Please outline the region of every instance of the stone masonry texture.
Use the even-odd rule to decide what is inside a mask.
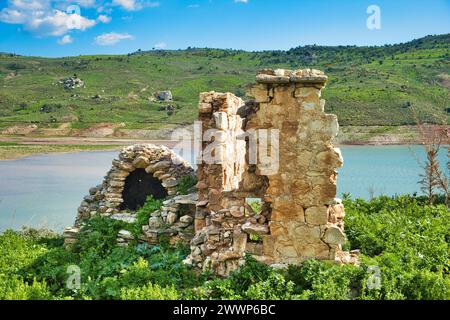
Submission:
[[[204,269],[212,269],[217,273],[225,276],[242,265],[245,254],[250,253],[260,261],[270,264],[298,264],[310,258],[340,262],[353,262],[355,257],[343,252],[341,247],[345,240],[343,219],[344,208],[340,200],[336,198],[337,169],[344,164],[340,150],[331,143],[338,133],[339,128],[337,116],[324,113],[325,101],[320,98],[328,77],[321,71],[310,69],[294,71],[279,69],[275,70],[261,70],[256,77],[256,83],[248,92],[255,100],[246,103],[230,93],[209,92],[200,94],[199,119],[203,125],[203,131],[211,131],[215,142],[203,141],[203,150],[209,152],[210,146],[214,143],[217,163],[202,163],[197,169],[199,201],[195,219],[196,235],[191,242],[191,253],[188,262]],[[254,151],[249,148],[249,132],[260,132],[261,129],[277,133],[278,145],[269,140],[257,140],[258,148],[263,143],[273,152],[278,152],[278,166],[272,173],[266,167],[274,164],[259,158],[256,165],[248,162]],[[247,213],[246,198],[261,198],[262,210],[257,215]],[[259,237],[263,241],[252,241],[251,235]]]

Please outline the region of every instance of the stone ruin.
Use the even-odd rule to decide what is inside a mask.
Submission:
[[[90,189],[89,194],[85,196],[79,207],[74,227],[66,228],[64,233],[66,245],[75,242],[82,222],[92,217],[99,215],[131,223],[136,221],[136,210],[143,205],[148,195],[152,195],[156,199],[165,199],[162,208],[152,214],[147,225],[143,225],[141,237],[137,240],[154,244],[158,243],[161,236],[167,236],[173,244],[179,241],[189,242],[194,236],[193,222],[195,214],[195,207],[197,198],[197,194],[181,195],[177,193],[177,186],[181,178],[190,175],[194,175],[194,170],[187,162],[165,146],[157,146],[149,144],[125,147],[119,154],[118,158],[112,161],[112,167],[106,175],[102,184]],[[134,239],[133,235],[125,230],[120,230],[117,240],[119,244],[125,244]]]
[[[328,77],[321,71],[308,69],[294,71],[278,69],[258,71],[255,84],[248,92],[255,99],[246,102],[230,93],[209,92],[200,94],[199,117],[204,135],[201,147],[202,155],[210,153],[216,161],[198,163],[196,193],[186,196],[177,195],[175,187],[181,176],[193,172],[191,167],[167,148],[144,146],[127,147],[122,151],[102,185],[92,189],[79,208],[78,221],[98,213],[109,216],[124,215],[121,211],[127,200],[125,194],[127,179],[137,170],[143,170],[159,180],[169,196],[161,210],[152,215],[148,226],[144,226],[141,240],[156,244],[159,234],[166,232],[176,240],[190,242],[191,253],[185,261],[197,268],[212,270],[219,275],[225,276],[242,265],[246,254],[250,254],[259,261],[275,266],[300,263],[311,258],[339,263],[357,263],[357,254],[341,251],[345,240],[343,219],[345,214],[342,202],[336,198],[337,169],[343,165],[340,149],[333,147],[333,140],[338,133],[339,127],[336,115],[324,113],[325,102],[320,96]],[[178,213],[181,203],[189,203],[191,210],[188,215]],[[249,203],[259,198],[261,210],[255,213]],[[125,243],[131,236],[121,231],[118,242]],[[70,243],[70,228],[66,232]]]
[[[191,243],[191,254],[187,261],[201,268],[210,268],[222,275],[227,275],[241,264],[246,253],[250,253],[259,261],[270,264],[298,264],[309,258],[342,262],[355,262],[356,257],[342,251],[341,245],[346,241],[343,229],[344,208],[341,200],[336,199],[336,169],[344,165],[340,150],[334,147],[332,142],[339,130],[337,116],[324,113],[325,101],[321,99],[321,92],[327,80],[327,75],[317,70],[293,70],[262,70],[256,76],[257,83],[248,91],[255,100],[247,103],[230,93],[201,93],[199,111],[204,132],[213,129],[219,161],[213,164],[200,164],[197,171],[199,200],[195,220],[196,235]],[[277,130],[278,137],[258,139],[256,148],[251,149],[249,132],[265,132],[259,129]],[[261,198],[262,210],[257,215],[249,214],[247,199]],[[256,166],[248,160],[262,150],[268,150],[273,155],[278,154],[278,158],[266,157],[261,153]],[[205,151],[212,143],[206,140],[201,148]],[[252,241],[251,235],[256,235],[263,241]]]

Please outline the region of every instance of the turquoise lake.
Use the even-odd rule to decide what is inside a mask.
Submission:
[[[62,231],[64,227],[72,225],[76,215],[76,210],[82,199],[90,187],[100,184],[111,164],[112,159],[117,155],[118,151],[100,151],[62,154],[39,155],[16,160],[0,161],[0,231],[8,229],[19,229],[24,225],[34,227],[47,227],[57,231]],[[368,199],[373,195],[377,196],[382,194],[387,195],[420,193],[420,188],[417,182],[422,170],[417,160],[425,161],[425,153],[422,146],[345,146],[341,148],[345,162],[344,167],[339,170],[338,183],[338,198],[344,193],[350,193],[353,198],[359,197]],[[441,165],[447,161],[446,152],[442,152],[440,155]]]

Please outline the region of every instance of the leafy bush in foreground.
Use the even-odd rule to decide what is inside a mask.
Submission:
[[[93,218],[85,225],[78,242],[68,250],[62,248],[62,239],[51,234],[29,230],[23,233],[7,231],[0,235],[0,299],[212,299],[311,299],[315,300],[332,299],[450,299],[449,255],[450,229],[450,213],[443,204],[428,208],[426,199],[408,196],[394,198],[382,197],[370,201],[345,199],[347,215],[345,219],[348,242],[345,247],[362,250],[360,266],[330,264],[314,260],[305,261],[301,266],[291,266],[286,270],[275,270],[247,256],[245,265],[225,279],[215,277],[208,273],[198,274],[182,263],[190,250],[182,246],[172,248],[165,244],[152,247],[146,244],[138,244],[120,248],[116,243],[117,232],[124,227],[123,223],[105,218]],[[77,289],[66,288],[67,268],[71,265],[79,266],[81,271],[81,287]]]

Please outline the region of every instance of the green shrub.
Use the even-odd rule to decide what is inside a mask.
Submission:
[[[257,283],[268,279],[270,275],[275,271],[268,266],[264,264],[257,262],[254,258],[249,255],[247,255],[245,260],[245,264],[240,268],[234,272],[230,275],[229,279],[234,289],[241,295],[248,290],[250,286]]]
[[[173,287],[165,287],[163,288],[156,284],[149,283],[142,287],[126,289],[121,289],[121,296],[120,296],[122,300],[177,300],[179,297],[177,290]]]
[[[151,195],[147,197],[146,201],[142,207],[137,211],[137,219],[133,226],[132,226],[130,230],[137,239],[140,235],[142,231],[142,226],[146,224],[148,224],[149,219],[152,213],[160,209],[162,205],[163,200],[162,199],[156,200],[158,199],[154,199],[152,195]]]
[[[0,274],[9,275],[17,274],[21,269],[32,263],[39,257],[43,255],[48,251],[46,247],[37,243],[34,239],[28,236],[22,235],[20,233],[9,230],[0,235]]]
[[[300,266],[290,266],[286,272],[286,278],[294,283],[294,294],[307,295],[309,299],[318,300],[347,300],[355,297],[359,289],[362,270],[352,265],[336,265],[325,262],[321,262],[316,260],[307,260]]]
[[[252,300],[288,300],[294,298],[293,293],[294,283],[285,279],[281,274],[277,274],[273,273],[267,279],[257,283],[250,285],[244,296],[246,298]]]
[[[178,180],[177,190],[180,194],[185,195],[186,195],[193,191],[193,187],[197,184],[197,177],[194,175],[189,174],[189,175],[184,176]]]
[[[394,198],[384,197],[377,198],[369,202],[359,199],[353,201],[345,199],[346,215],[346,233],[352,249],[360,249],[363,254],[373,257],[383,254],[392,253],[401,258],[404,267],[411,268],[418,268],[437,272],[450,269],[449,249],[450,211],[443,205],[437,205],[430,209],[420,200],[410,196],[403,196]]]
[[[15,276],[9,276],[7,277],[1,274],[0,275],[0,300],[47,300],[52,299],[52,295],[50,291],[49,291],[45,282],[41,282],[34,280],[29,284],[19,277]]]

